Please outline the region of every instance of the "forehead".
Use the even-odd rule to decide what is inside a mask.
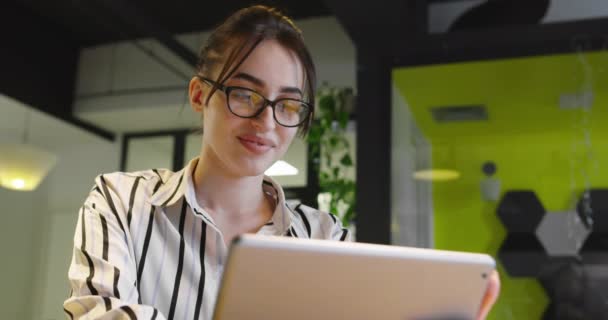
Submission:
[[[275,40],[262,40],[258,45],[236,70],[234,74],[241,72],[250,74],[263,81],[268,88],[291,87],[303,88],[304,84],[304,68],[297,54],[284,46]]]

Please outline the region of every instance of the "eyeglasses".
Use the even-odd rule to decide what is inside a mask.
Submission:
[[[309,104],[301,100],[289,98],[281,98],[273,101],[266,98],[259,93],[251,89],[237,86],[225,86],[217,82],[201,76],[197,76],[203,81],[215,87],[224,92],[227,98],[227,105],[229,110],[235,115],[242,118],[254,118],[261,114],[267,105],[273,109],[273,116],[276,122],[285,127],[295,127],[299,126],[307,120],[311,113],[311,108]]]

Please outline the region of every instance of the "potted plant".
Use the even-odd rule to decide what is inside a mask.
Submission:
[[[354,109],[354,96],[352,88],[336,88],[324,84],[318,91],[317,98],[317,110],[314,123],[311,127],[307,140],[310,145],[311,156],[318,175],[320,192],[328,198],[328,205],[319,204],[320,208],[336,214],[340,217],[344,226],[349,226],[354,221],[355,213],[355,197],[356,185],[354,179],[354,164],[351,144],[348,139],[347,134],[348,124]]]

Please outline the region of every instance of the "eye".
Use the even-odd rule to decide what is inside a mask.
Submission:
[[[232,91],[231,96],[232,98],[242,102],[248,102],[252,100],[253,94],[251,91],[240,89],[236,89]]]
[[[291,100],[285,100],[280,102],[278,105],[280,111],[287,114],[298,114],[300,111],[302,106],[300,102]]]
[[[265,102],[262,96],[251,90],[243,89],[239,88],[235,88],[232,92],[231,90],[230,98],[232,103],[240,104],[245,105],[251,107],[258,107]]]

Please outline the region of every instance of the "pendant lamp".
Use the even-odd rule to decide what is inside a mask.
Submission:
[[[453,147],[447,146],[435,148],[433,166],[416,170],[413,175],[415,180],[435,182],[440,182],[456,180],[461,177],[461,172],[453,168],[455,163],[453,153]]]
[[[54,166],[57,162],[57,156],[49,152],[28,144],[29,111],[28,109],[25,116],[25,123],[22,143],[6,143],[0,144],[0,186],[9,189],[20,191],[31,191],[36,189],[40,183]]]

